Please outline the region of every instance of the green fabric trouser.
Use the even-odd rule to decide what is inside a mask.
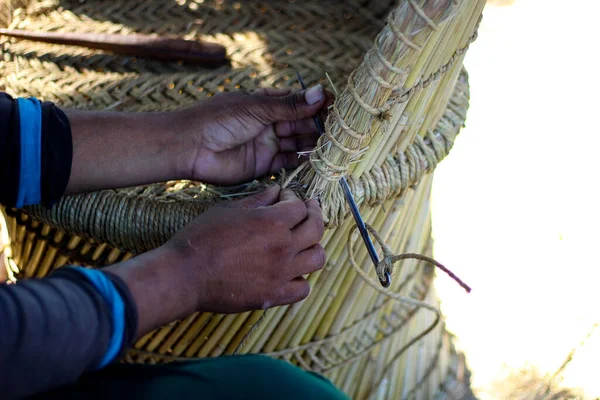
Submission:
[[[134,365],[116,364],[100,371],[84,375],[76,385],[62,388],[35,398],[50,399],[171,399],[179,400],[196,399],[207,400],[252,399],[264,399],[305,400],[309,399],[328,400],[347,400],[347,396],[340,391],[328,380],[320,375],[304,371],[286,362],[259,355],[214,358],[194,361],[155,365]]]

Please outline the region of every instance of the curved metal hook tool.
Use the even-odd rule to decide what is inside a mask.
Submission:
[[[339,181],[345,197],[355,221],[363,241],[366,247],[373,264],[377,267],[380,262],[378,254],[372,241],[351,191],[347,181],[345,177],[342,177]],[[315,115],[313,118],[319,134],[324,135],[324,130],[322,122],[319,116]],[[384,280],[378,279],[384,288],[388,288],[391,283],[391,274],[387,271],[386,271]],[[306,90],[307,88],[299,72],[297,72],[298,81],[299,81],[303,89]]]

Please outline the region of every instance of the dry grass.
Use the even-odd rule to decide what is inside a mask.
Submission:
[[[584,399],[583,393],[580,389],[566,388],[561,385],[561,376],[556,376],[552,374],[541,374],[538,369],[532,366],[528,366],[516,371],[512,370],[504,377],[495,382],[492,386],[492,390],[498,399],[515,400],[571,400]]]

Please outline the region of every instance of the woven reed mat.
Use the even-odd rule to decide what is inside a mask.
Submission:
[[[446,331],[430,309],[437,310],[439,303],[431,288],[433,270],[410,260],[394,275],[393,293],[419,301],[408,303],[370,288],[351,268],[343,245],[352,226],[334,181],[344,172],[367,221],[376,228],[393,250],[431,254],[429,207],[430,173],[448,153],[466,117],[469,100],[468,79],[462,68],[463,55],[474,37],[484,0],[321,1],[141,0],[80,1],[76,0],[0,0],[0,26],[20,29],[73,32],[172,34],[217,42],[226,46],[232,65],[213,69],[124,57],[86,49],[1,38],[0,89],[16,96],[35,96],[70,108],[127,111],[174,110],[223,91],[250,90],[265,86],[298,87],[294,73],[300,70],[308,84],[324,83],[326,71],[341,92],[320,149],[302,169],[277,177],[304,196],[320,196],[329,229],[323,243],[328,253],[328,267],[310,277],[314,293],[304,303],[276,309],[266,314],[260,311],[230,316],[199,313],[160,329],[139,340],[127,361],[158,362],[182,357],[203,357],[237,353],[260,352],[287,359],[307,369],[323,372],[354,398],[366,398],[383,386],[386,399],[415,395],[430,397],[468,393],[468,377]],[[43,276],[54,268],[76,261],[96,266],[123,260],[164,243],[171,235],[211,205],[257,190],[270,183],[270,179],[232,188],[218,188],[195,182],[174,182],[67,197],[50,211],[39,207],[5,211],[13,245],[12,254],[24,277]],[[372,268],[360,243],[355,243],[357,262],[367,272]],[[415,346],[413,339],[430,327],[430,333]]]

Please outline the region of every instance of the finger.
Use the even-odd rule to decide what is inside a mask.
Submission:
[[[283,88],[279,89],[275,88],[261,88],[256,90],[251,94],[258,96],[262,96],[277,97],[289,95],[289,94],[293,92],[291,88]]]
[[[331,106],[333,106],[335,99],[334,95],[330,92],[329,91],[325,91],[325,100],[323,105],[320,111],[319,112],[319,116],[324,123],[327,119],[331,110]]]
[[[299,199],[293,191],[289,189],[284,189],[280,191],[279,202],[273,205],[270,209],[275,213],[276,213],[279,219],[285,222],[289,229],[292,229],[307,218],[308,214],[308,211],[307,207],[303,201]]]
[[[252,195],[243,199],[231,202],[227,204],[229,207],[240,208],[244,208],[255,209],[255,208],[271,206],[271,205],[276,204],[279,199],[281,189],[279,185],[273,185],[262,192],[257,194]]]
[[[304,157],[300,157],[297,152],[286,152],[277,154],[273,159],[270,166],[269,173],[274,174],[279,173],[283,169],[293,169],[298,167],[307,159]]]
[[[320,244],[317,244],[297,254],[294,259],[294,271],[290,271],[296,276],[306,275],[322,269],[325,265],[326,261],[326,252]]]
[[[289,282],[286,286],[279,290],[279,294],[278,298],[277,305],[286,305],[296,303],[305,299],[310,293],[310,285],[308,281],[302,277],[299,277]]]
[[[301,120],[281,121],[276,122],[274,127],[276,135],[281,138],[294,136],[301,135],[313,134],[318,132],[313,118],[306,118]]]
[[[326,109],[333,105],[335,102],[335,95],[331,92],[327,90],[325,90],[324,93],[325,100],[323,106],[324,109]]]
[[[265,108],[266,115],[272,122],[281,121],[299,120],[314,116],[322,107],[325,97],[322,85],[318,85],[306,90],[293,93],[286,96],[274,97],[264,97],[266,109]]]
[[[291,152],[306,151],[306,149],[310,150],[311,146],[313,149],[317,142],[319,136],[316,134],[311,135],[307,135],[288,138],[284,138],[279,140],[279,148],[280,152]]]
[[[292,231],[294,244],[298,250],[302,250],[310,248],[319,243],[324,234],[324,223],[321,209],[316,200],[311,199],[306,202],[308,217]]]

